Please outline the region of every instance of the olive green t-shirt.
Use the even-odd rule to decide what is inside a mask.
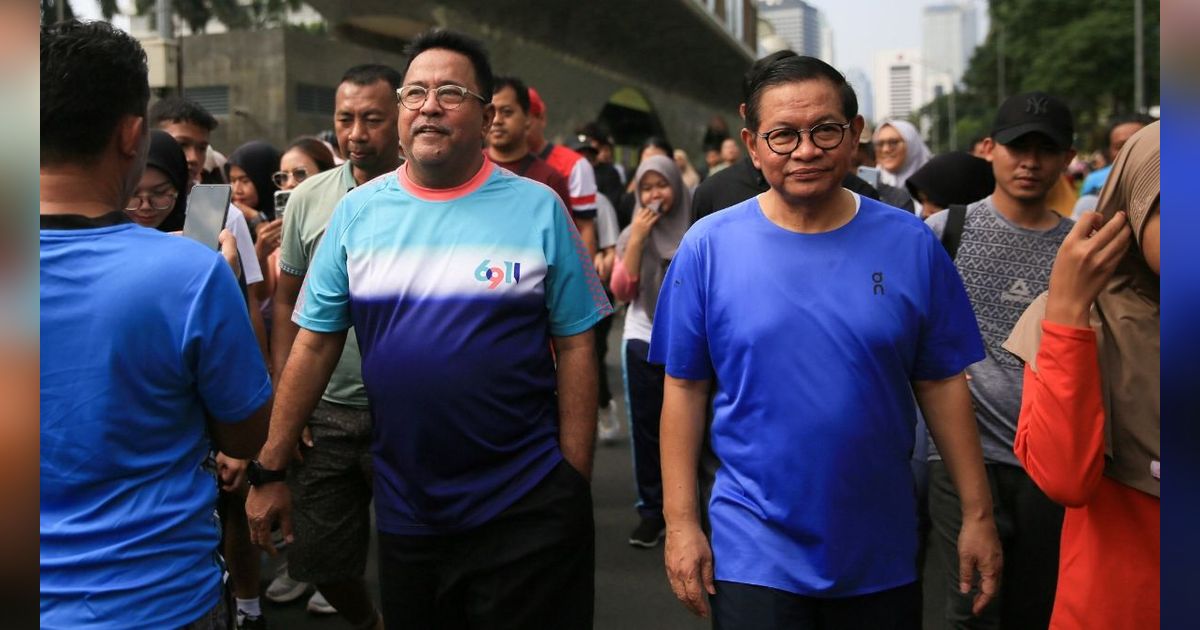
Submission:
[[[305,275],[336,206],[343,196],[356,186],[350,163],[346,162],[335,168],[318,174],[301,183],[294,191],[286,205],[279,259],[281,272],[300,277]],[[344,349],[322,398],[331,403],[364,408],[369,405],[361,374],[361,357],[354,329],[350,328],[348,333]]]

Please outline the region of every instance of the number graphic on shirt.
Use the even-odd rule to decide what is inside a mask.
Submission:
[[[504,261],[504,268],[497,266],[491,266],[491,259],[484,259],[475,270],[475,279],[481,282],[490,282],[489,286],[489,290],[495,289],[502,283],[506,282],[512,284],[519,282],[520,274],[520,262]]]

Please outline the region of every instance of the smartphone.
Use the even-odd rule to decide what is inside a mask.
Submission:
[[[865,181],[874,188],[878,188],[879,184],[880,170],[875,167],[859,166],[857,170],[857,176]]]
[[[279,190],[274,192],[274,202],[275,218],[281,220],[283,219],[287,202],[292,192],[291,190]]]
[[[204,244],[214,250],[219,249],[218,235],[224,227],[231,199],[231,185],[195,185],[188,195],[183,233],[186,236]]]

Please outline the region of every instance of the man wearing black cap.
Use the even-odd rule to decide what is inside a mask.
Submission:
[[[1074,156],[1072,114],[1061,101],[1040,91],[1012,96],[1001,105],[984,148],[996,181],[992,195],[971,205],[955,219],[955,210],[934,214],[926,222],[946,244],[959,235],[957,249],[952,251],[985,342],[986,358],[966,368],[1006,564],[999,594],[979,617],[971,617],[971,599],[957,591],[959,564],[955,548],[960,526],[958,497],[936,448],[930,444],[929,507],[932,524],[926,567],[925,618],[945,627],[1044,628],[1048,625],[1054,597],[1063,508],[1047,498],[1026,473],[1012,451],[1022,391],[1022,363],[1000,346],[1030,302],[1048,288],[1048,278],[1057,250],[1074,223],[1047,207],[1047,197]]]

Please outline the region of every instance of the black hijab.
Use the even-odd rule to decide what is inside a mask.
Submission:
[[[948,208],[952,205],[969,204],[991,195],[995,188],[995,182],[991,163],[987,161],[964,152],[951,152],[935,156],[906,179],[905,185],[915,201],[920,199],[918,191],[923,192],[931,202],[943,208]]]
[[[276,148],[264,141],[255,140],[241,145],[229,157],[225,166],[227,178],[231,166],[237,166],[243,170],[254,184],[258,195],[258,205],[257,210],[263,213],[271,220],[275,219],[274,200],[273,194],[276,189],[271,176],[279,169],[281,154]]]
[[[164,232],[173,232],[182,230],[184,225],[187,197],[191,184],[187,162],[183,150],[169,133],[156,129],[151,131],[147,162],[147,167],[161,171],[176,190],[177,197],[173,208],[157,229]]]

